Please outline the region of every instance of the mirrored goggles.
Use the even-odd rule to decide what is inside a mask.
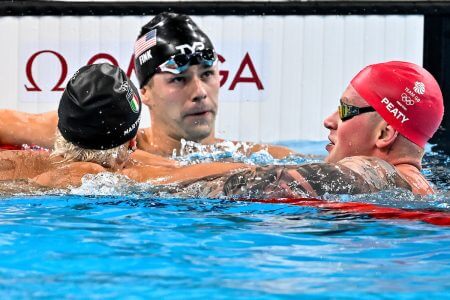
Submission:
[[[358,115],[369,112],[373,112],[377,110],[370,106],[366,107],[358,107],[343,103],[341,99],[338,109],[339,116],[342,121],[345,121],[350,119]]]
[[[198,64],[207,67],[212,67],[216,63],[217,59],[217,55],[213,49],[203,49],[195,52],[191,54],[182,54],[174,55],[165,62],[160,65],[156,70],[156,72],[168,72],[174,74],[180,74],[184,72],[192,65]]]

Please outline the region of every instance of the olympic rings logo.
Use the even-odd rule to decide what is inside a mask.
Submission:
[[[410,106],[415,104],[415,101],[408,96],[407,94],[403,93],[402,92],[401,97],[403,102]]]

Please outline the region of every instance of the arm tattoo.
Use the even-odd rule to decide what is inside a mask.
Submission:
[[[327,193],[334,194],[352,194],[373,193],[382,190],[396,188],[403,188],[411,191],[411,188],[390,165],[386,166],[382,165],[378,168],[376,176],[372,173],[360,173],[344,165],[339,164],[319,163],[312,163],[299,166],[289,166],[283,167],[279,166],[265,167],[260,167],[253,171],[247,171],[238,173],[231,176],[226,180],[223,186],[223,193],[225,196],[236,197],[278,198],[283,197],[308,197],[321,196]]]

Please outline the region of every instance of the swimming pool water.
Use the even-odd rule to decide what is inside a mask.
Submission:
[[[450,228],[416,221],[374,219],[367,216],[292,205],[206,199],[156,198],[142,190],[127,190],[113,182],[110,187],[100,182],[74,191],[74,195],[44,195],[3,197],[0,202],[0,299],[38,298],[47,299],[205,299],[253,298],[258,299],[325,299],[448,299],[450,294]],[[427,154],[424,173],[443,189],[435,198],[420,199],[394,192],[353,199],[403,208],[431,208],[449,212],[448,179],[448,156],[435,154]]]

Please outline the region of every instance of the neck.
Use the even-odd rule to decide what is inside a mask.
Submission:
[[[178,155],[181,148],[181,140],[171,137],[161,130],[159,130],[155,127],[151,127],[142,130],[138,138],[138,148],[147,152],[158,155],[168,157],[172,156],[174,149]],[[213,130],[212,133],[206,138],[196,142],[203,144],[212,144],[218,141],[214,136]]]
[[[418,146],[414,144],[402,136],[399,136],[395,143],[391,147],[383,149],[378,149],[375,155],[383,159],[391,164],[395,166],[404,166],[408,165],[420,170],[422,169],[421,162],[424,154],[424,150]]]

